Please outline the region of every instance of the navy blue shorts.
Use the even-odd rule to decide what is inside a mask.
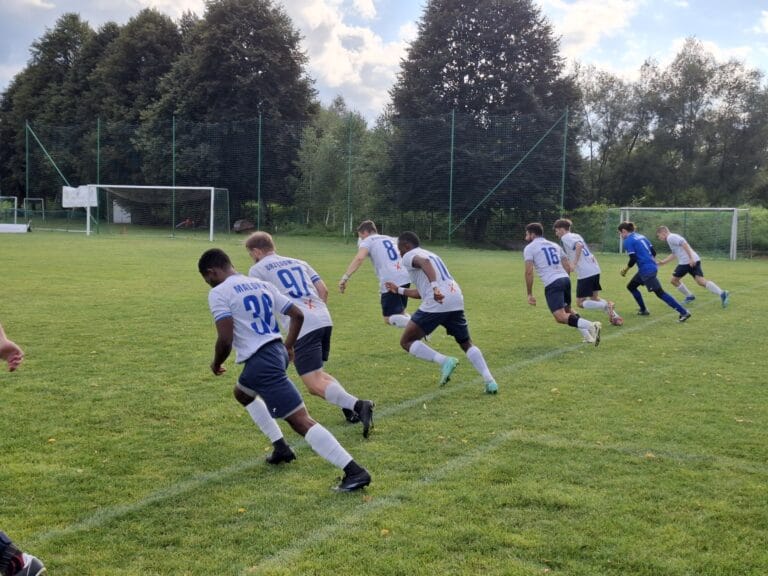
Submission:
[[[381,294],[381,303],[382,313],[385,318],[396,314],[402,314],[407,307],[408,297],[404,295],[393,293],[389,291]],[[402,288],[409,288],[411,284],[404,284]]]
[[[553,312],[571,306],[571,284],[569,276],[554,281],[545,287],[545,297],[550,311]]]
[[[673,277],[679,278],[683,278],[687,273],[694,277],[698,276],[703,277],[704,276],[700,261],[697,261],[694,266],[686,265],[677,265],[673,273]]]
[[[637,272],[630,282],[630,285],[636,285],[634,286],[644,285],[649,292],[654,292],[658,290],[663,289],[659,280],[658,281],[657,272],[646,276],[642,276]]]
[[[445,327],[447,334],[454,337],[457,343],[461,344],[470,340],[470,336],[467,321],[463,310],[459,310],[447,312],[425,312],[419,309],[412,315],[411,320],[421,328],[427,336],[430,334],[439,326]]]
[[[577,280],[576,294],[577,298],[589,298],[596,292],[602,290],[600,283],[600,274]]]
[[[294,365],[297,371],[300,376],[322,368],[325,361],[329,359],[332,326],[327,326],[308,333],[297,340],[294,349]]]
[[[303,400],[296,387],[286,374],[286,369],[288,365],[288,355],[284,345],[279,338],[260,347],[245,363],[237,384],[237,388],[249,396],[255,397],[260,396],[267,406],[273,418],[283,418],[290,415],[303,405]]]

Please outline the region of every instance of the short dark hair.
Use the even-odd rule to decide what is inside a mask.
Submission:
[[[631,233],[635,231],[635,226],[633,222],[629,221],[624,221],[618,225],[618,230],[620,231],[625,230]]]
[[[376,234],[378,233],[377,228],[373,220],[363,220],[357,228],[357,233],[363,232],[367,232]]]
[[[198,262],[199,274],[205,274],[206,271],[212,268],[219,268],[223,269],[232,265],[230,258],[222,249],[214,248],[206,251],[202,254]]]
[[[561,228],[570,231],[573,222],[568,219],[559,219],[554,222],[553,228],[556,229]]]
[[[411,245],[415,247],[420,247],[420,240],[416,233],[408,231],[401,233],[398,237],[398,243],[406,243]]]
[[[544,233],[543,224],[536,222],[530,223],[525,227],[526,232],[532,233],[540,237],[544,237]]]

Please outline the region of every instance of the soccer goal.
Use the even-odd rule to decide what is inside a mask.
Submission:
[[[604,236],[604,251],[614,246],[619,253],[623,249],[618,238],[617,225],[623,221],[632,221],[639,232],[649,238],[652,242],[656,242],[655,234],[658,226],[665,225],[673,232],[682,235],[698,253],[716,257],[726,257],[732,259],[751,256],[751,229],[748,209],[730,208],[652,207],[622,207],[607,218]]]
[[[0,196],[0,223],[6,223],[17,224],[18,200],[16,196]]]
[[[23,199],[23,205],[24,217],[29,220],[32,216],[40,216],[43,222],[45,222],[45,199],[41,197],[29,197]]]
[[[230,216],[229,193],[227,188],[188,186],[92,185],[88,186],[96,191],[99,201],[99,231],[103,226],[105,232],[121,234],[134,233],[143,234],[162,233],[172,237],[181,236],[207,235],[209,240],[213,241],[216,234],[228,234],[230,230]]]

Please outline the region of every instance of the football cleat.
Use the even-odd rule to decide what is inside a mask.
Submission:
[[[692,295],[692,294],[685,297],[684,302],[685,304],[689,304],[692,302],[696,299],[695,295]]]
[[[600,337],[602,326],[601,322],[593,322],[588,329],[589,335],[593,340],[595,346],[597,347],[600,343]]]
[[[722,302],[722,307],[725,308],[728,306],[729,302],[729,296],[730,296],[728,291],[724,291],[720,294],[721,304]]]
[[[637,313],[638,316],[649,316],[650,314],[650,312],[646,309],[640,309]]]
[[[375,404],[369,400],[359,400],[355,407],[360,422],[362,422],[363,428],[363,437],[368,438],[370,429],[373,427],[373,411]]]
[[[497,394],[498,392],[498,386],[495,380],[489,380],[484,383],[485,391],[486,394]]]
[[[365,487],[369,485],[371,481],[371,477],[367,470],[362,468],[356,473],[352,474],[346,473],[340,483],[334,490],[338,492],[351,492]]]
[[[691,313],[687,311],[685,313],[681,314],[680,315],[678,321],[681,323],[685,322],[687,320],[691,317]]]
[[[614,314],[612,318],[611,317],[610,323],[615,326],[622,326],[624,322],[623,318],[619,315],[615,313]]]
[[[41,576],[47,574],[47,570],[41,561],[34,556],[24,553],[23,556],[24,564],[21,570],[17,571],[13,576]]]
[[[452,374],[456,368],[459,362],[457,358],[453,357],[447,357],[443,364],[441,366],[441,377],[439,382],[439,386],[444,386],[450,379]]]
[[[343,413],[347,422],[353,424],[358,423],[360,420],[358,414],[353,410],[342,408]]]
[[[287,444],[283,446],[275,447],[272,453],[268,456],[265,459],[268,464],[277,465],[284,462],[287,463],[296,459],[296,456],[292,449]]]

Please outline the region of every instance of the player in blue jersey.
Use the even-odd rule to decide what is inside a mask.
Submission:
[[[302,311],[278,291],[274,285],[237,273],[226,253],[219,249],[210,249],[203,253],[198,262],[198,269],[203,278],[212,288],[209,293],[208,303],[215,322],[217,334],[211,370],[217,377],[225,373],[224,363],[234,347],[237,363],[244,365],[234,390],[234,396],[252,416],[255,405],[257,413],[262,413],[260,404],[264,404],[271,417],[285,419],[293,429],[304,438],[313,451],[332,464],[344,470],[345,475],[336,490],[346,492],[368,486],[371,480],[369,473],[357,463],[328,430],[311,418],[298,391],[286,374],[286,368],[294,353],[294,347],[305,319]],[[288,315],[291,320],[284,343],[281,337],[277,319],[278,314]],[[280,439],[274,442],[276,450],[283,450],[288,447],[281,434]]]
[[[412,232],[403,232],[398,238],[398,248],[411,281],[417,288],[405,288],[393,282],[387,282],[386,287],[390,292],[421,299],[421,304],[408,322],[401,337],[400,344],[403,349],[417,358],[439,364],[441,368],[440,387],[448,382],[458,363],[458,359],[438,353],[422,340],[439,326],[443,326],[449,335],[453,337],[484,381],[485,393],[497,394],[498,387],[479,348],[473,344],[464,312],[464,301],[460,286],[452,277],[442,259],[436,254],[421,248],[418,236]]]
[[[638,314],[643,316],[650,315],[638,287],[644,285],[649,292],[653,292],[656,296],[679,313],[679,322],[684,322],[691,317],[691,313],[679,303],[670,295],[664,291],[657,276],[658,270],[656,259],[656,252],[650,241],[644,236],[636,232],[634,223],[625,221],[618,225],[618,229],[623,242],[623,247],[629,256],[629,260],[626,266],[620,270],[621,275],[625,276],[629,269],[637,263],[638,271],[628,283],[627,287],[639,306]]]
[[[584,341],[599,345],[602,325],[600,322],[592,322],[573,312],[571,308],[571,286],[570,277],[562,265],[563,251],[560,246],[544,238],[543,226],[539,223],[531,223],[526,226],[525,240],[529,243],[524,249],[523,255],[525,263],[525,279],[527,291],[527,300],[530,305],[535,306],[537,302],[533,293],[534,269],[544,284],[546,301],[550,311],[557,322],[576,328],[581,332]]]
[[[408,300],[407,296],[390,292],[386,287],[387,281],[407,289],[410,285],[409,276],[402,263],[402,259],[397,249],[397,239],[383,234],[379,234],[375,224],[372,220],[365,220],[357,227],[358,239],[358,251],[348,266],[339,283],[339,292],[344,293],[349,279],[359,268],[366,258],[370,258],[379,281],[380,298],[383,318],[386,324],[404,329],[411,316],[405,312]]]
[[[296,343],[294,365],[299,375],[311,394],[318,396],[340,407],[349,423],[363,422],[363,437],[368,437],[373,421],[374,402],[367,400],[361,400],[351,394],[331,375],[324,370],[324,364],[329,358],[333,323],[327,305],[328,289],[318,273],[305,261],[279,255],[275,251],[275,242],[268,232],[258,231],[250,235],[245,244],[254,264],[249,271],[249,275],[271,283],[285,296],[304,313],[304,323]],[[290,322],[289,318],[281,317],[281,322],[285,328]]]

